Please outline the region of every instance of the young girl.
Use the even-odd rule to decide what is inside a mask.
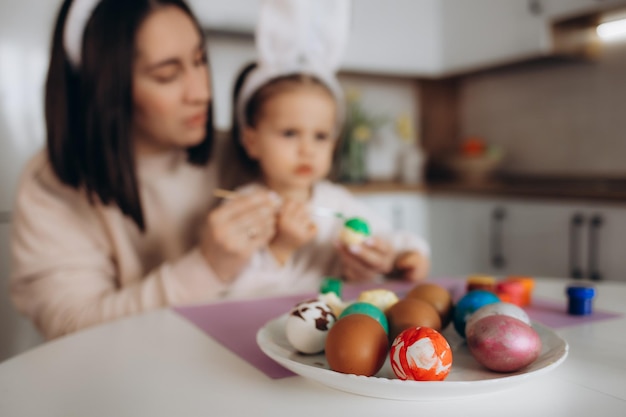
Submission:
[[[216,183],[216,166],[210,160],[212,148],[211,93],[204,38],[201,29],[188,7],[180,0],[64,0],[55,28],[46,92],[47,147],[30,161],[21,178],[13,216],[11,296],[16,308],[31,319],[47,339],[56,337],[85,327],[167,305],[205,302],[217,299],[254,252],[267,245],[275,230],[274,204],[267,191],[249,195],[211,211],[212,189]]]
[[[271,190],[280,197],[276,234],[268,246],[255,253],[247,267],[232,283],[229,292],[233,295],[273,293],[278,287],[289,291],[318,289],[323,276],[340,276],[352,281],[368,281],[393,272],[401,273],[408,280],[417,281],[425,278],[428,270],[428,246],[422,239],[403,232],[392,232],[388,225],[355,198],[344,188],[325,180],[330,170],[343,116],[343,96],[332,69],[338,57],[337,51],[329,49],[340,47],[341,39],[327,39],[323,42],[314,42],[319,32],[312,31],[305,36],[275,29],[280,23],[300,31],[305,30],[309,21],[297,22],[297,16],[312,16],[301,11],[290,18],[288,10],[270,16],[270,11],[265,9],[256,35],[261,64],[245,68],[236,84],[233,140],[242,164],[256,178],[254,182],[239,188],[240,196],[256,190]],[[359,216],[367,220],[375,234],[361,245],[346,245],[336,242],[342,223],[342,218]],[[296,43],[312,39],[316,46],[325,45],[328,49],[325,55],[307,56],[311,46]],[[298,62],[286,62],[284,56],[298,57]],[[332,0],[335,7],[343,2]],[[270,21],[274,26],[263,26]],[[340,31],[330,32],[337,36]]]

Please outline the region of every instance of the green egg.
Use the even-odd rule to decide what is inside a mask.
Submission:
[[[341,314],[339,319],[352,314],[363,314],[371,317],[381,324],[386,334],[388,334],[389,330],[388,322],[386,317],[383,311],[379,308],[370,303],[364,302],[354,302],[345,308]]]
[[[352,230],[357,233],[367,236],[370,236],[371,232],[368,224],[363,218],[354,217],[345,221],[344,226]]]

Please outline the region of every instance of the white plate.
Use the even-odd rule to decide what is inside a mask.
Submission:
[[[523,370],[513,373],[498,373],[489,371],[480,365],[471,355],[464,340],[455,331],[451,324],[443,333],[451,347],[453,352],[453,364],[450,373],[445,381],[402,381],[395,377],[387,359],[382,369],[373,377],[360,376],[340,373],[330,370],[324,354],[304,355],[295,351],[286,339],[284,330],[287,314],[270,321],[257,332],[257,344],[265,354],[286,368],[302,376],[339,390],[361,395],[388,399],[411,400],[430,400],[469,396],[493,392],[509,388],[551,371],[564,361],[568,352],[567,342],[552,330],[538,323],[532,323],[542,342],[542,351],[537,360]]]

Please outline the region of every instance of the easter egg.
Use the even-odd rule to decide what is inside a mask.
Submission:
[[[412,298],[404,298],[392,306],[387,312],[387,318],[389,322],[389,331],[390,341],[392,341],[405,329],[413,327],[428,327],[437,330],[441,329],[441,320],[439,315],[433,306],[429,303],[423,300]]]
[[[541,340],[537,332],[529,325],[515,318],[504,315],[490,315],[479,320],[467,329],[467,344],[471,354],[480,364],[493,371],[502,372],[513,372],[521,369],[535,361],[540,354],[542,346]]]
[[[344,317],[351,314],[364,314],[369,316],[375,319],[382,326],[386,333],[390,332],[389,331],[388,321],[382,310],[370,303],[357,301],[347,306],[342,312],[339,318],[343,318]]]
[[[486,305],[500,302],[500,299],[492,292],[481,290],[474,290],[465,294],[458,302],[455,306],[453,320],[454,328],[460,336],[465,337],[465,332],[466,322],[474,312],[483,306]]]
[[[331,370],[342,373],[369,376],[376,374],[384,364],[388,351],[388,342],[387,335],[378,321],[365,314],[350,314],[339,319],[330,330],[326,339],[325,352],[327,361]]]
[[[528,315],[521,307],[514,304],[506,302],[498,302],[490,304],[481,307],[472,314],[467,321],[465,327],[466,335],[468,332],[470,327],[479,320],[488,316],[501,314],[516,318],[529,325],[532,324]]]
[[[448,375],[452,365],[452,351],[446,339],[436,330],[426,327],[414,327],[405,330],[396,337],[390,349],[390,361],[392,369],[396,376],[402,380],[427,381],[443,381]]]
[[[447,326],[451,319],[453,308],[453,302],[451,294],[446,288],[434,283],[421,283],[412,288],[406,295],[407,298],[417,298],[428,302],[433,306],[440,316],[442,322],[441,327],[442,329]]]
[[[334,324],[336,319],[330,307],[324,302],[317,300],[308,300],[297,304],[290,312],[286,321],[285,334],[288,341],[297,351],[307,354],[313,354],[321,352],[324,350],[327,334]]]
[[[365,239],[371,235],[371,232],[368,224],[363,218],[354,217],[346,220],[340,234],[340,240],[347,246],[358,245],[362,243]]]
[[[367,290],[360,293],[356,301],[360,301],[372,304],[381,309],[384,313],[392,306],[399,301],[398,297],[393,291],[386,289],[377,289]]]

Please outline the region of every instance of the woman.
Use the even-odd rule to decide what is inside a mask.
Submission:
[[[92,325],[167,305],[195,303],[218,298],[228,290],[228,283],[256,250],[268,244],[275,227],[274,199],[267,193],[257,193],[236,199],[211,211],[217,168],[209,159],[220,159],[213,151],[210,83],[204,41],[200,26],[182,0],[66,0],[62,5],[55,28],[46,91],[47,148],[32,159],[24,170],[18,189],[12,232],[12,298],[19,311],[31,318],[46,338],[53,338]]]

